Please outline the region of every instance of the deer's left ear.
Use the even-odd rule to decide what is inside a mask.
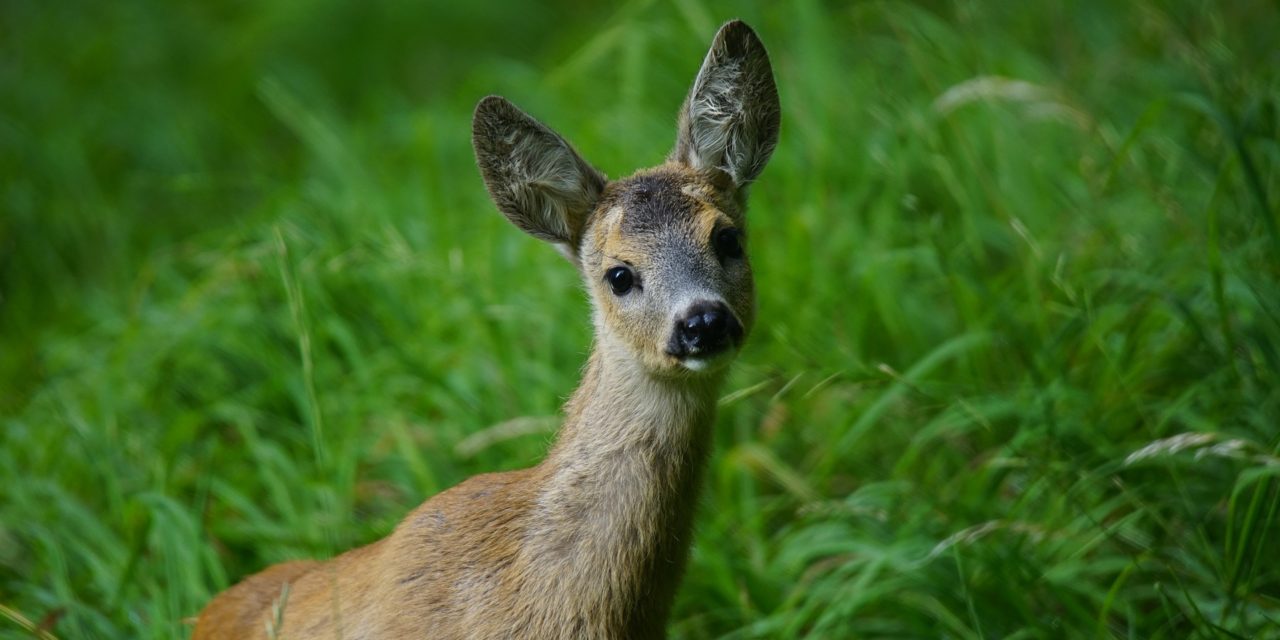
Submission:
[[[699,170],[719,169],[727,174],[738,188],[743,188],[760,174],[776,146],[780,125],[780,105],[770,62],[765,48],[751,28],[736,20],[725,24],[718,32],[680,112],[677,144],[670,158]]]
[[[491,198],[506,217],[525,232],[555,244],[574,260],[587,218],[595,206],[607,182],[605,176],[582,159],[563,138],[501,97],[491,95],[478,103],[473,119],[473,146],[481,173]]]

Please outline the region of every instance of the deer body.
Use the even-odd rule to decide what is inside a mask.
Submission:
[[[666,164],[611,183],[584,162],[562,138],[500,98],[486,98],[477,108],[473,135],[481,171],[498,208],[520,228],[558,245],[583,274],[592,297],[596,338],[582,381],[567,404],[562,432],[543,463],[530,469],[476,476],[431,498],[407,516],[388,537],[324,562],[291,562],[273,566],[219,595],[199,616],[195,639],[271,637],[294,638],[661,638],[685,562],[702,470],[708,452],[717,396],[728,362],[749,330],[755,309],[750,270],[741,246],[746,184],[759,172],[777,140],[777,95],[763,48],[747,26],[733,21],[720,30],[682,112],[677,147]]]

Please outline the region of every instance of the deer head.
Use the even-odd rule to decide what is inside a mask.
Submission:
[[[742,22],[732,21],[721,27],[680,111],[675,147],[665,163],[612,182],[586,162],[565,139],[503,98],[492,95],[478,103],[473,120],[473,146],[489,194],[506,217],[525,232],[555,244],[581,272],[593,304],[596,339],[605,357],[636,363],[643,372],[660,377],[698,376],[723,369],[749,333],[754,316],[754,284],[748,255],[745,210],[747,188],[763,169],[777,143],[781,109],[767,53],[754,32]]]

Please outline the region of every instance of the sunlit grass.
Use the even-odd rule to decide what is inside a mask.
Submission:
[[[501,92],[559,130],[611,176],[660,161],[674,138],[674,112],[718,23],[738,15],[757,28],[773,56],[785,113],[781,146],[752,194],[750,245],[761,295],[758,328],[725,393],[694,552],[671,625],[672,637],[1280,638],[1280,276],[1279,11],[1262,3],[1044,3],[1014,11],[997,4],[801,3],[741,6],[680,0],[571,13],[528,7],[259,3],[215,10],[199,5],[17,3],[0,15],[0,157],[0,621],[0,637],[29,637],[22,620],[63,638],[178,638],[211,595],[272,561],[326,556],[384,535],[418,502],[476,472],[524,467],[539,460],[589,347],[585,301],[569,264],[501,219],[486,198],[470,154],[469,111],[482,95]]]

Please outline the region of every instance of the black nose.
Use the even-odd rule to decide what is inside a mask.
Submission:
[[[687,310],[684,316],[677,319],[669,351],[677,357],[698,356],[708,356],[723,350],[742,335],[742,327],[725,304],[721,302],[700,301],[694,304]]]

